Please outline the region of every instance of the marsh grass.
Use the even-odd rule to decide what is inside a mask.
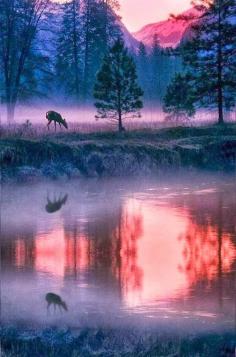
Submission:
[[[178,169],[182,167],[211,169],[216,170],[236,170],[236,124],[201,126],[187,126],[134,129],[119,133],[114,130],[102,129],[94,131],[87,126],[86,130],[76,126],[68,131],[49,132],[42,126],[32,126],[28,123],[25,127],[1,127],[0,162],[4,179],[17,177],[34,179],[42,176],[57,178],[63,176],[67,178],[111,176],[142,176],[156,174],[161,170]]]
[[[56,132],[53,126],[48,130],[47,126],[43,124],[32,124],[28,119],[24,123],[20,124],[15,123],[10,125],[4,124],[0,124],[0,138],[12,137],[35,138],[51,137],[66,133],[78,133],[85,134],[96,133],[113,132],[117,132],[117,125],[106,121],[82,122],[78,123],[74,122],[70,122],[68,130],[61,128],[61,130],[58,126]],[[125,126],[127,132],[147,130],[151,131],[154,130],[158,130],[166,128],[187,127],[199,127],[212,125],[212,122],[208,121],[202,121],[198,123],[189,121],[181,122],[170,122],[146,121],[143,120],[139,121],[128,121]]]
[[[1,357],[45,357],[87,357],[91,356],[108,357],[117,356],[134,357],[138,356],[147,357],[169,356],[184,357],[235,357],[236,339],[234,333],[222,334],[203,334],[187,336],[170,335],[169,333],[161,334],[156,331],[144,331],[138,328],[134,329],[115,329],[109,328],[91,329],[85,328],[78,331],[62,330],[49,328],[45,330],[34,331],[32,330],[18,330],[14,328],[2,328],[0,332],[2,351]]]

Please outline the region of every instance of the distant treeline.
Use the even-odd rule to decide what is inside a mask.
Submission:
[[[138,77],[146,99],[153,100],[160,102],[165,93],[167,85],[173,76],[181,67],[181,60],[168,49],[164,50],[159,45],[157,37],[153,39],[153,47],[148,49],[141,43],[136,42],[123,26],[118,15],[119,5],[118,0],[70,0],[63,4],[53,3],[49,0],[1,0],[0,5],[0,90],[1,102],[7,104],[9,122],[13,119],[16,103],[37,99],[60,97],[72,102],[80,104],[92,101],[96,74],[100,67],[103,59],[109,48],[118,37],[123,37],[125,42],[129,43],[129,49],[137,65]]]
[[[158,37],[154,36],[152,48],[146,48],[143,44],[136,41],[123,25],[119,16],[119,0],[69,0],[62,4],[58,4],[49,0],[0,0],[0,94],[2,102],[6,103],[9,123],[14,117],[16,102],[44,98],[66,100],[79,105],[93,101],[93,91],[97,73],[102,66],[104,58],[116,41],[122,37],[136,64],[139,84],[144,93],[144,98],[159,103],[164,103],[163,107],[169,119],[178,120],[193,117],[200,107],[218,111],[218,123],[224,123],[224,113],[234,110],[236,101],[236,0],[194,0],[195,14],[176,16],[175,20],[187,21],[192,24],[187,36],[177,49],[164,49],[160,47]]]

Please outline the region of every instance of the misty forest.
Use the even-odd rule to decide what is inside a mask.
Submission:
[[[138,82],[143,92],[143,102],[145,106],[163,107],[168,119],[175,120],[192,117],[199,110],[207,109],[213,111],[219,122],[224,122],[224,113],[233,113],[235,102],[235,1],[216,1],[210,7],[207,0],[197,1],[192,11],[176,16],[172,15],[169,26],[183,26],[185,30],[180,40],[171,47],[166,44],[162,45],[158,35],[155,31],[149,37],[148,44],[138,40],[125,28],[119,15],[119,2],[115,0],[78,0],[68,1],[63,4],[53,3],[48,0],[27,1],[3,0],[0,6],[0,34],[1,38],[0,55],[0,91],[2,106],[1,116],[5,118],[4,111],[6,105],[7,119],[9,124],[14,122],[14,115],[17,105],[23,104],[33,106],[37,103],[47,101],[49,109],[62,103],[80,108],[84,106],[94,106],[94,89],[97,74],[102,65],[104,58],[118,39],[122,40],[135,64]],[[83,121],[78,114],[78,120]]]
[[[132,9],[132,0],[0,0],[0,301],[0,356],[5,357],[140,357],[235,357],[236,349],[236,58],[236,0],[189,0],[187,10],[183,0],[171,0],[171,12],[167,1],[155,0],[156,22],[151,22],[153,0],[137,0],[137,8]],[[143,27],[133,32],[127,16],[127,11],[143,15]]]

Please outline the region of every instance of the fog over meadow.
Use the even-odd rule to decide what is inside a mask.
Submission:
[[[63,106],[63,100],[59,101],[45,101],[26,104],[19,104],[16,108],[14,123],[17,124],[24,124],[27,120],[34,125],[38,124],[42,125],[47,124],[46,115],[46,111],[53,110],[59,112],[69,123],[78,124],[86,124],[98,126],[110,126],[111,122],[105,119],[96,120],[96,109],[93,103],[85,105],[77,105],[67,103]],[[153,125],[151,124],[165,123],[166,113],[163,112],[161,105],[154,102],[144,102],[144,107],[141,112],[141,118],[128,119],[124,122],[127,124],[131,124],[138,127],[140,125],[143,127]],[[190,119],[187,123],[192,124],[211,122],[216,120],[217,114],[213,111],[200,110],[196,113],[195,117]],[[0,107],[0,120],[2,124],[7,124],[6,106],[2,105]],[[226,113],[226,119],[231,121],[236,119],[236,112],[232,111],[231,113]],[[169,125],[176,125],[176,123],[166,123]],[[186,122],[179,122],[179,124],[186,124]]]

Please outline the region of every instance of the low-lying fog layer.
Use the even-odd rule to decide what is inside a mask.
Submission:
[[[34,124],[43,124],[47,122],[45,116],[47,111],[52,110],[59,112],[69,123],[96,123],[95,117],[96,113],[96,109],[93,105],[81,106],[76,107],[72,105],[64,105],[63,106],[61,102],[56,104],[44,103],[39,103],[28,105],[19,105],[16,107],[15,118],[15,123],[19,124],[23,123],[27,120]],[[139,119],[134,119],[134,123],[145,122],[149,123],[156,122],[164,122],[166,115],[162,110],[160,106],[158,106],[154,103],[147,103],[142,111],[142,117]],[[217,117],[216,113],[213,112],[199,111],[195,117],[192,121],[208,122],[215,121]],[[1,123],[6,123],[6,108],[2,105],[0,108],[0,115]],[[231,120],[236,120],[236,113],[234,112],[226,115],[226,119]],[[99,123],[105,122],[104,120],[100,120]]]
[[[1,293],[2,297],[1,316],[3,324],[50,325],[75,327],[108,325],[112,326],[134,324],[163,327],[169,330],[225,331],[232,330],[236,323],[236,233],[235,229],[236,193],[235,177],[195,173],[191,176],[171,177],[146,181],[132,181],[112,179],[101,180],[93,179],[61,183],[55,182],[4,186],[2,192],[2,250]]]

